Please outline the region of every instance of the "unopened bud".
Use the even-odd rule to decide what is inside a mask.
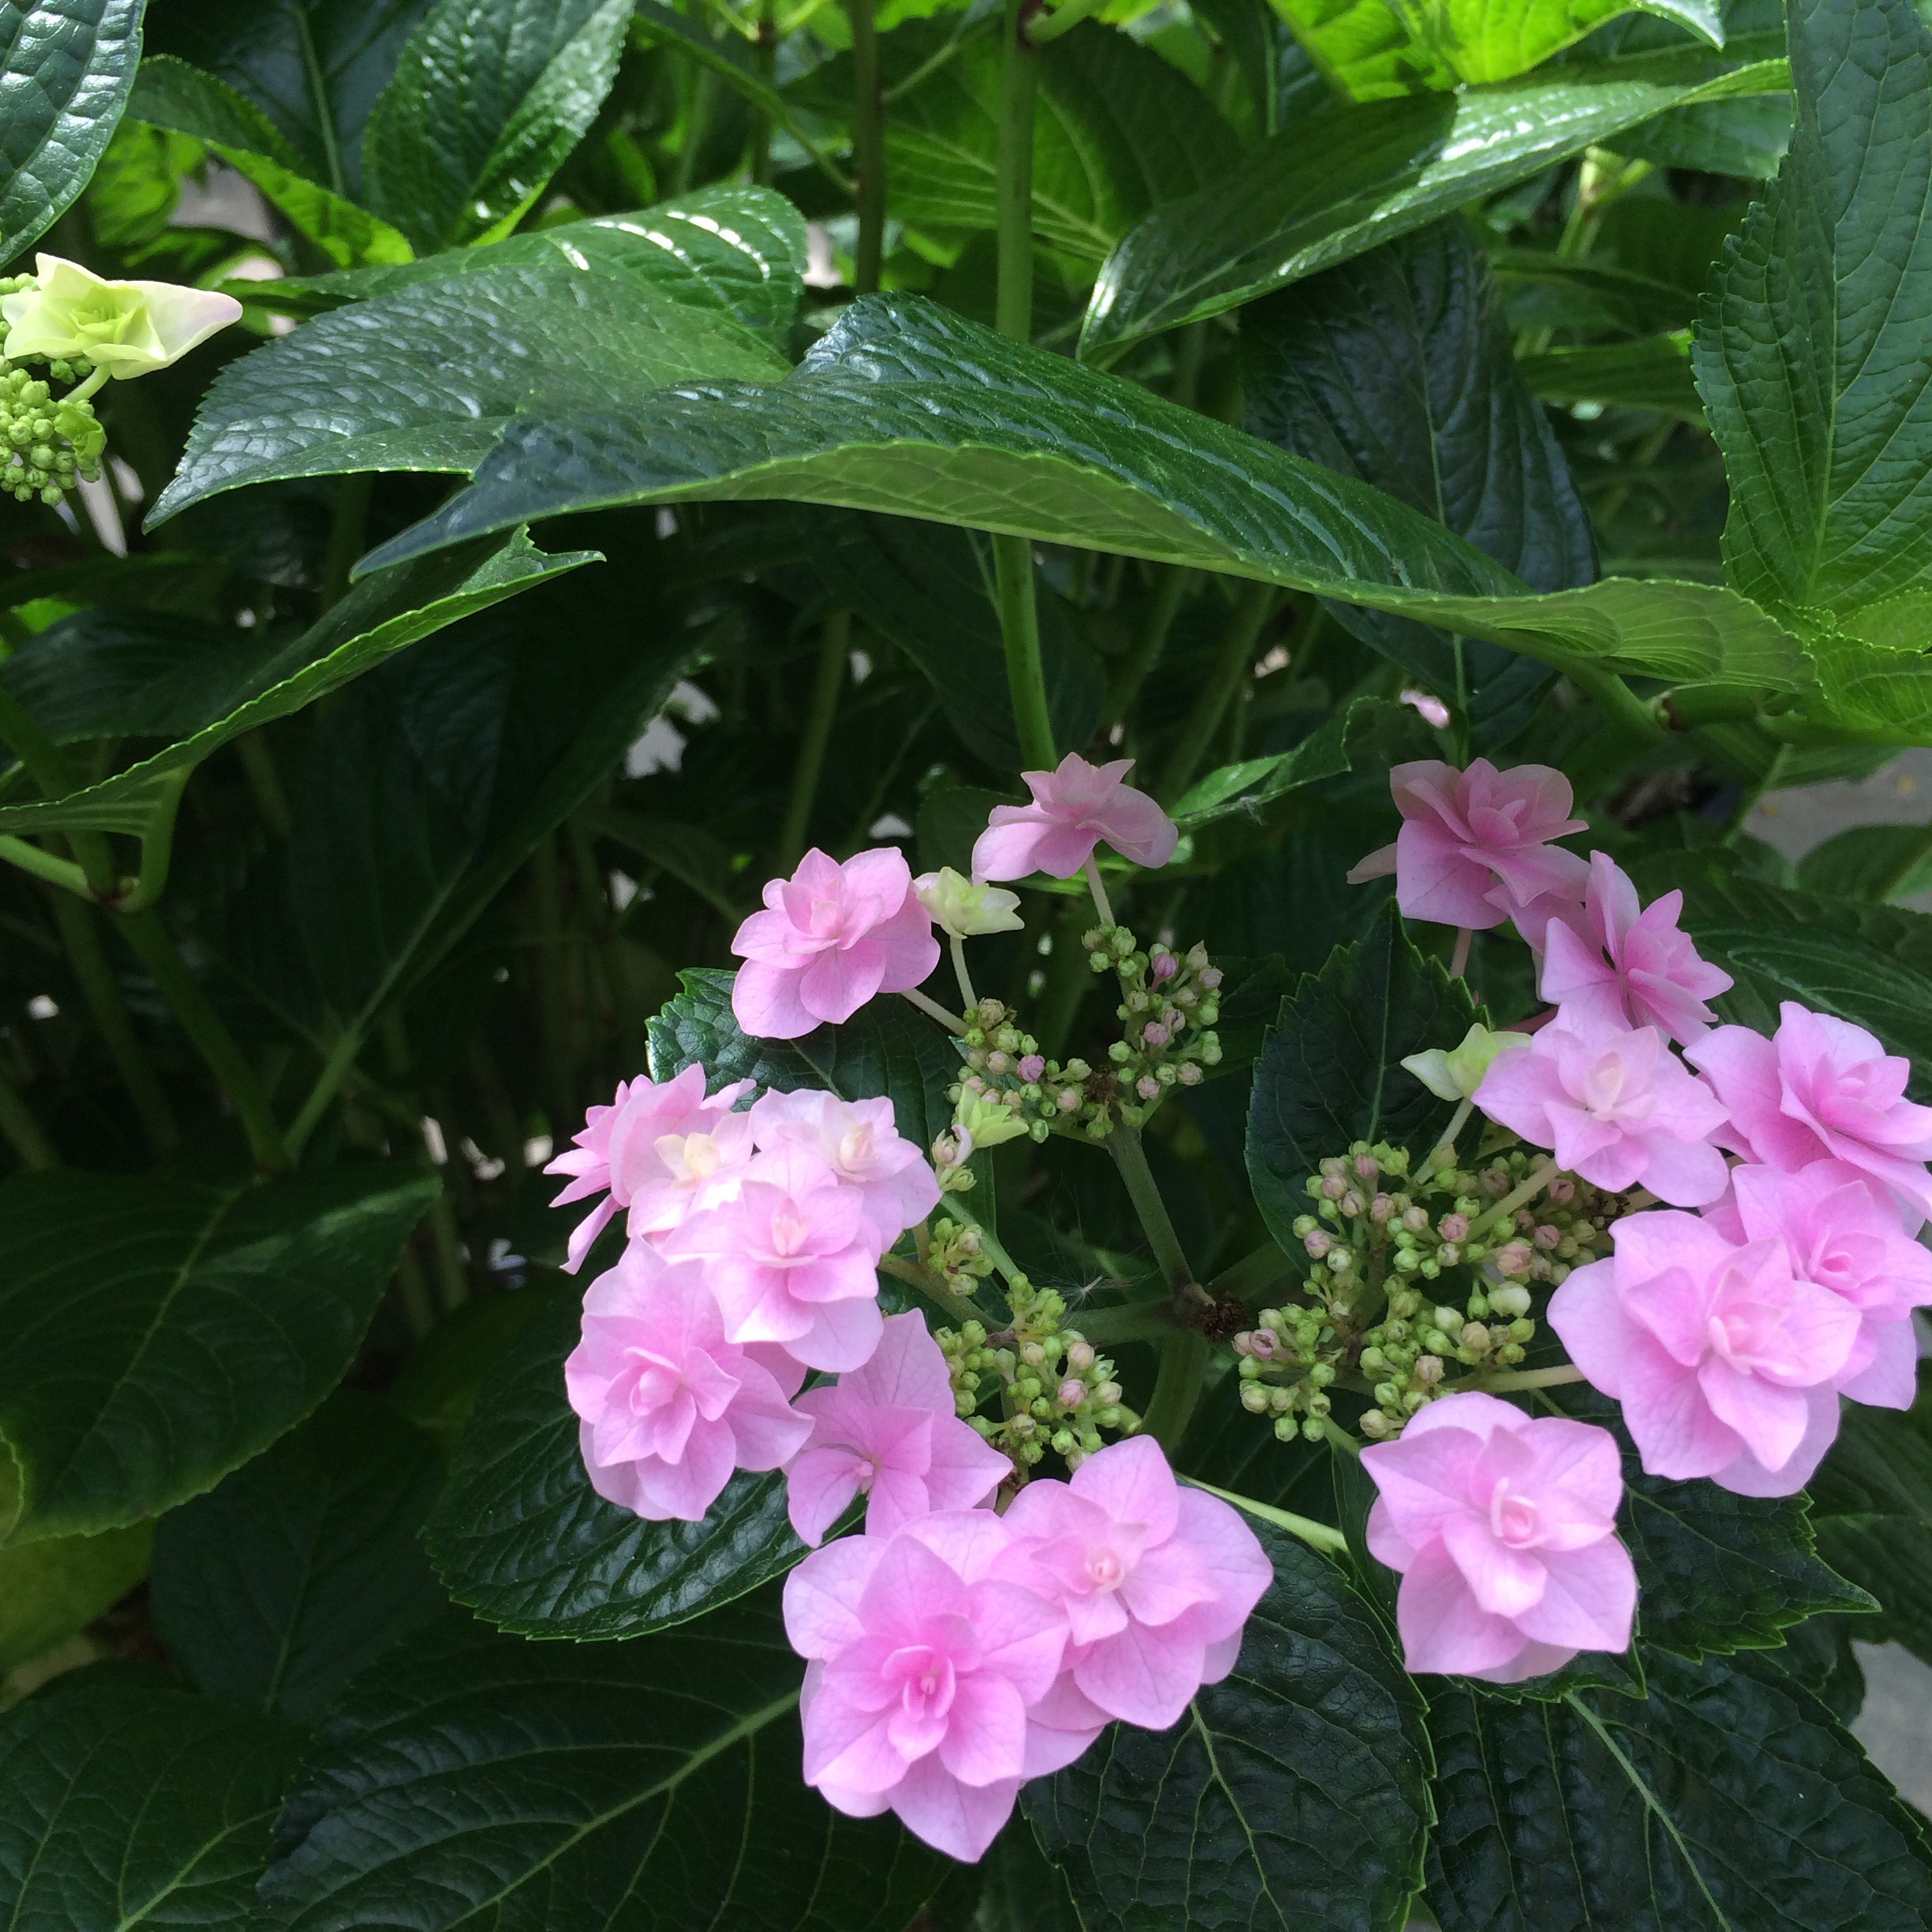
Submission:
[[[1084,1340],[1074,1342],[1068,1347],[1066,1357],[1068,1367],[1075,1372],[1083,1374],[1094,1365],[1096,1357],[1093,1347]]]
[[[1443,1216],[1439,1224],[1439,1231],[1444,1241],[1460,1243],[1466,1239],[1470,1231],[1470,1222],[1466,1215],[1453,1212]]]
[[[1056,1392],[1058,1403],[1062,1409],[1075,1409],[1086,1399],[1088,1391],[1084,1381],[1069,1378],[1060,1384]]]

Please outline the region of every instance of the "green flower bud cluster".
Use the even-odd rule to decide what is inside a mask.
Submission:
[[[1092,928],[1081,941],[1095,974],[1114,971],[1121,991],[1115,1016],[1124,1023],[1123,1037],[1109,1047],[1110,1065],[1118,1088],[1119,1118],[1129,1125],[1141,1125],[1174,1086],[1196,1086],[1223,1055],[1213,1028],[1218,1019],[1222,973],[1211,964],[1204,945],[1197,944],[1182,957],[1158,941],[1141,950],[1132,930],[1117,926]]]
[[[934,1223],[929,1237],[930,1246],[925,1258],[926,1265],[941,1277],[953,1294],[969,1297],[975,1282],[991,1275],[994,1264],[983,1249],[979,1228],[970,1222],[963,1222],[943,1216]]]
[[[1332,1402],[1328,1391],[1335,1380],[1338,1328],[1323,1310],[1292,1305],[1261,1309],[1255,1327],[1234,1336],[1241,1402],[1248,1413],[1271,1417],[1278,1440],[1290,1441],[1298,1432],[1311,1441],[1321,1440]]]
[[[97,480],[107,437],[89,400],[55,397],[50,382],[0,359],[0,488],[24,504],[36,497],[50,507],[58,504],[79,480]],[[47,369],[53,382],[69,388],[90,370],[83,361],[53,362]],[[0,279],[0,294],[13,292]]]
[[[1065,1084],[1065,1076],[1058,1065],[1040,1060],[1036,1039],[1021,1030],[1013,1010],[990,996],[965,1015],[969,1023],[963,1040],[968,1051],[958,1083],[947,1090],[963,1121],[970,1118],[965,1110],[977,1103],[983,1118],[987,1108],[1002,1108],[1010,1116],[1010,1123],[988,1133],[975,1130],[976,1144],[994,1144],[1024,1132],[1037,1143],[1046,1140],[1059,1112],[1049,1098],[1045,1075],[1050,1070],[1054,1089]]]

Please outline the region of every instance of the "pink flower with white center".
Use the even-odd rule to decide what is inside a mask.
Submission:
[[[736,1346],[725,1340],[722,1318],[697,1266],[668,1262],[646,1243],[632,1242],[616,1267],[593,1280],[586,1294],[581,1339],[564,1365],[567,1398],[581,1419],[580,1443],[586,1467],[597,1492],[645,1518],[700,1521],[736,1469],[771,1470],[784,1465],[808,1436],[811,1423],[788,1406],[803,1376],[797,1365],[777,1348]]]
[[[627,1230],[634,1237],[675,1226],[698,1189],[718,1173],[751,1157],[751,1131],[747,1117],[732,1113],[733,1103],[752,1087],[751,1080],[736,1081],[707,1099],[704,1068],[694,1064],[662,1085],[643,1077],[620,1084],[611,1106],[591,1106],[571,1148],[552,1161],[544,1171],[575,1177],[551,1204],[560,1207],[604,1193],[607,1196],[572,1230],[564,1271],[576,1272],[602,1230],[619,1211],[628,1211]]]
[[[842,1813],[860,1817],[891,1810],[923,1840],[960,1860],[977,1860],[1009,1817],[1022,1781],[1068,1763],[1086,1743],[1046,1727],[1031,1714],[1054,1684],[1066,1638],[1066,1620],[1051,1597],[1028,1585],[1005,1524],[990,1511],[934,1513],[914,1519],[892,1537],[843,1537],[807,1556],[787,1578],[783,1596],[786,1629],[793,1648],[809,1661],[801,1700],[804,1778]]]
[[[1735,1246],[1709,1220],[1668,1210],[1627,1215],[1613,1226],[1614,1255],[1572,1271],[1552,1297],[1548,1318],[1577,1367],[1595,1387],[1618,1401],[1646,1472],[1675,1480],[1708,1476],[1728,1489],[1752,1495],[1792,1494],[1808,1479],[1837,1429],[1839,1406],[1835,1385],[1860,1334],[1859,1312],[1830,1290],[1793,1275],[1784,1242],[1768,1238]]]
[[[1724,1125],[1726,1110],[1710,1090],[1680,1065],[1654,1028],[1631,1030],[1595,1024],[1563,1011],[1525,1046],[1508,1050],[1493,1060],[1472,1098],[1477,1108],[1533,1145],[1552,1150],[1559,1166],[1612,1193],[1642,1186],[1673,1204],[1696,1207],[1719,1199],[1728,1183],[1724,1159],[1706,1137]]]
[[[1480,758],[1462,771],[1440,761],[1417,761],[1394,766],[1391,788],[1404,823],[1395,843],[1364,858],[1347,875],[1350,883],[1392,874],[1396,878],[1398,905],[1406,916],[1472,930],[1486,930],[1502,923],[1513,906],[1526,905],[1542,894],[1580,900],[1589,873],[1584,859],[1548,842],[1585,829],[1584,822],[1570,818],[1574,796],[1569,781],[1553,768],[1525,764],[1503,773]],[[1507,895],[1500,907],[1490,897],[1498,880]]]
[[[1827,1157],[1844,1160],[1889,1189],[1912,1211],[1914,1229],[1932,1213],[1932,1178],[1925,1164],[1932,1156],[1932,1109],[1910,1103],[1903,1097],[1911,1069],[1907,1058],[1887,1054],[1878,1039],[1861,1028],[1788,1001],[1780,1005],[1780,1025],[1771,1039],[1739,1025],[1719,1028],[1687,1053],[1729,1109],[1735,1145],[1758,1163],[1788,1172]]]
[[[1067,879],[1082,871],[1101,841],[1135,863],[1146,867],[1162,867],[1173,856],[1179,838],[1176,826],[1153,798],[1123,783],[1134,761],[1121,759],[1097,767],[1070,752],[1054,772],[1029,771],[1021,774],[1033,798],[1028,807],[996,806],[972,851],[973,881],[1017,879],[1035,872]]]
[[[1904,1233],[1897,1206],[1885,1189],[1846,1163],[1821,1160],[1789,1174],[1750,1165],[1732,1170],[1732,1200],[1707,1211],[1704,1218],[1732,1241],[1776,1240],[1784,1243],[1794,1276],[1828,1289],[1859,1314],[1862,1325],[1836,1384],[1841,1393],[1863,1403],[1904,1410],[1914,1402],[1918,1348],[1911,1318],[1913,1308],[1932,1305],[1932,1255]]]
[[[1233,1509],[1214,1497],[1179,1486],[1158,1443],[1142,1436],[1117,1442],[1084,1459],[1067,1484],[1039,1479],[1026,1485],[1003,1518],[1025,1552],[1058,1588],[1071,1636],[1058,1721],[1074,1728],[1065,1713],[1084,1699],[1095,1729],[1112,1717],[1160,1731],[1176,1723],[1202,1683],[1219,1682],[1234,1665],[1245,1623],[1272,1578],[1271,1567],[1256,1538]]]
[[[882,1331],[875,1269],[883,1248],[872,1234],[857,1192],[841,1186],[815,1151],[793,1144],[761,1158],[760,1178],[744,1180],[731,1200],[696,1211],[659,1243],[667,1256],[703,1261],[705,1279],[722,1310],[728,1338],[735,1343],[774,1342],[806,1366],[837,1372],[858,1368],[871,1355]]]
[[[814,1388],[798,1398],[796,1407],[812,1424],[812,1436],[788,1470],[788,1509],[793,1527],[802,1540],[814,1547],[856,1495],[867,1495],[866,1534],[884,1537],[930,1511],[970,1509],[984,1502],[1012,1471],[1012,1463],[958,1417],[945,1359],[918,1313],[886,1317],[878,1347],[867,1362],[831,1385]]]
[[[897,1133],[893,1102],[881,1097],[848,1102],[826,1091],[769,1091],[755,1103],[748,1116],[759,1148],[768,1151],[795,1144],[817,1152],[838,1182],[857,1192],[868,1224],[884,1252],[905,1230],[923,1222],[940,1201],[937,1178],[921,1150]]]
[[[841,1023],[878,994],[915,989],[934,970],[940,957],[930,915],[915,896],[906,859],[896,848],[879,848],[859,853],[841,865],[816,848],[806,854],[791,879],[768,882],[762,893],[766,910],[751,915],[739,928],[731,949],[746,960],[733,984],[732,1010],[740,1028],[754,1037],[799,1038],[824,1023]]]
[[[1380,1491],[1365,1525],[1370,1552],[1402,1575],[1396,1610],[1408,1669],[1515,1683],[1556,1669],[1583,1649],[1619,1652],[1629,1648],[1637,1588],[1632,1560],[1614,1531],[1623,1486],[1617,1443],[1604,1428],[1563,1418],[1536,1417],[1490,1395],[1470,1392],[1443,1397],[1413,1416],[1397,1441],[1365,1447],[1361,1461]]]
[[[1677,927],[1683,896],[1675,889],[1642,908],[1634,884],[1606,854],[1593,852],[1582,921],[1552,920],[1546,927],[1540,986],[1541,996],[1570,1015],[1610,1028],[1652,1026],[1668,1038],[1687,1043],[1704,1036],[1717,1018],[1705,1001],[1730,989],[1732,976],[1700,958],[1690,938]]]

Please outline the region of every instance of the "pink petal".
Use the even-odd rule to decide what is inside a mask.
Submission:
[[[1802,1390],[1777,1386],[1760,1376],[1739,1371],[1722,1360],[1713,1358],[1698,1370],[1698,1385],[1713,1416],[1736,1433],[1750,1454],[1769,1471],[1781,1469],[1803,1439],[1809,1419],[1809,1406]]]
[[[1741,1445],[1739,1436],[1713,1414],[1702,1391],[1696,1372],[1677,1363],[1646,1335],[1638,1334],[1623,1360],[1620,1398],[1625,1424],[1640,1452],[1646,1472],[1677,1480],[1713,1474],[1733,1459]]]
[[[755,1038],[798,1039],[814,1030],[821,1022],[803,1003],[799,983],[803,969],[777,966],[752,959],[739,967],[732,987],[732,1014],[742,1032]]]
[[[1441,1529],[1442,1543],[1463,1577],[1480,1610],[1514,1620],[1540,1601],[1544,1587],[1545,1568],[1539,1556],[1529,1551],[1511,1549],[1497,1538],[1486,1520],[1466,1513],[1445,1518]]]
[[[1149,1544],[1159,1544],[1173,1533],[1179,1518],[1178,1487],[1163,1451],[1152,1436],[1142,1435],[1117,1441],[1084,1460],[1069,1485],[1075,1495],[1099,1507],[1115,1522],[1144,1525]]]
[[[865,1538],[843,1538],[806,1558],[788,1574],[783,1589],[783,1611],[788,1638],[795,1651],[809,1659],[828,1657],[863,1637],[867,1627],[858,1613],[859,1604],[886,1546]]]
[[[948,1773],[935,1755],[919,1760],[891,1794],[891,1807],[909,1831],[936,1849],[964,1863],[977,1863],[1010,1817],[1020,1781],[1017,1777],[983,1786],[966,1785]]]
[[[1517,1616],[1518,1627],[1531,1639],[1558,1646],[1617,1652],[1629,1649],[1637,1595],[1635,1573],[1629,1552],[1613,1535],[1578,1550],[1544,1552],[1545,1583],[1538,1602]]]
[[[858,1493],[861,1480],[869,1471],[869,1464],[848,1449],[807,1449],[797,1457],[787,1474],[787,1503],[788,1518],[799,1539],[814,1548]]]
[[[898,912],[871,930],[867,942],[877,950],[882,969],[879,990],[886,994],[916,988],[938,967],[941,950],[932,930],[931,915],[909,891],[904,904]]]
[[[926,1480],[931,1509],[943,1511],[972,1509],[988,1500],[999,1485],[1012,1474],[1012,1464],[965,1422],[954,1418],[935,1420]]]
[[[845,1788],[871,1794],[889,1794],[905,1775],[908,1761],[891,1738],[892,1712],[866,1709],[842,1698],[828,1676],[805,1718],[803,1773],[806,1783],[814,1784],[822,1778]]]
[[[1113,1717],[1154,1730],[1165,1730],[1178,1720],[1200,1684],[1204,1646],[1181,1634],[1130,1622],[1121,1633],[1096,1643],[1073,1670],[1079,1689]]]
[[[946,1769],[966,1784],[983,1786],[1020,1775],[1024,1768],[1027,1730],[1026,1705],[1013,1682],[994,1670],[983,1669],[959,1679],[938,1753]]]
[[[798,1004],[819,1022],[843,1023],[878,993],[885,975],[886,958],[883,950],[867,938],[845,949],[831,948],[818,954],[797,979]]]
[[[1510,1620],[1482,1611],[1467,1582],[1440,1540],[1423,1548],[1404,1577],[1398,1594],[1397,1620],[1408,1669],[1412,1672],[1474,1673],[1507,1663],[1519,1653],[1525,1639]]]
[[[975,882],[1021,878],[1043,868],[1038,859],[1043,845],[1058,834],[1065,838],[1064,829],[1050,826],[1035,815],[1032,807],[994,807],[987,829],[977,838],[971,856],[972,877]],[[1084,852],[1065,876],[1080,870],[1095,841],[1088,836]]]
[[[861,1366],[875,1348],[882,1325],[882,1316],[876,1300],[848,1299],[814,1305],[804,1333],[791,1338],[777,1337],[796,1359],[807,1367],[831,1372],[843,1372]]]
[[[1713,1479],[1720,1486],[1743,1495],[1773,1496],[1794,1494],[1809,1481],[1836,1436],[1840,1418],[1840,1406],[1834,1391],[1822,1386],[1802,1391],[1808,1410],[1806,1432],[1799,1445],[1779,1470],[1767,1470],[1747,1447],[1735,1459],[1714,1473]]]
[[[1911,1408],[1916,1393],[1916,1365],[1919,1354],[1916,1334],[1910,1317],[1895,1320],[1874,1320],[1867,1317],[1865,1330],[1873,1347],[1869,1364],[1838,1384],[1844,1395],[1858,1402],[1904,1410]]]

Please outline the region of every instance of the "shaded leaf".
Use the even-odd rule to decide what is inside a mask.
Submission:
[[[1544,402],[1567,406],[1578,403],[1653,410],[1701,426],[1703,412],[1692,377],[1688,332],[1676,331],[1619,344],[1556,348],[1522,357],[1519,365],[1523,380]]]
[[[1798,862],[1798,882],[1807,891],[1825,897],[1870,900],[1878,903],[1909,898],[1932,889],[1932,851],[1928,850],[1928,833],[1924,826],[1905,825],[1859,826],[1828,839]]]
[[[153,1524],[144,1522],[89,1536],[62,1537],[0,1552],[0,1672],[6,1671],[53,1648],[112,1606],[147,1575],[154,1533]]]

